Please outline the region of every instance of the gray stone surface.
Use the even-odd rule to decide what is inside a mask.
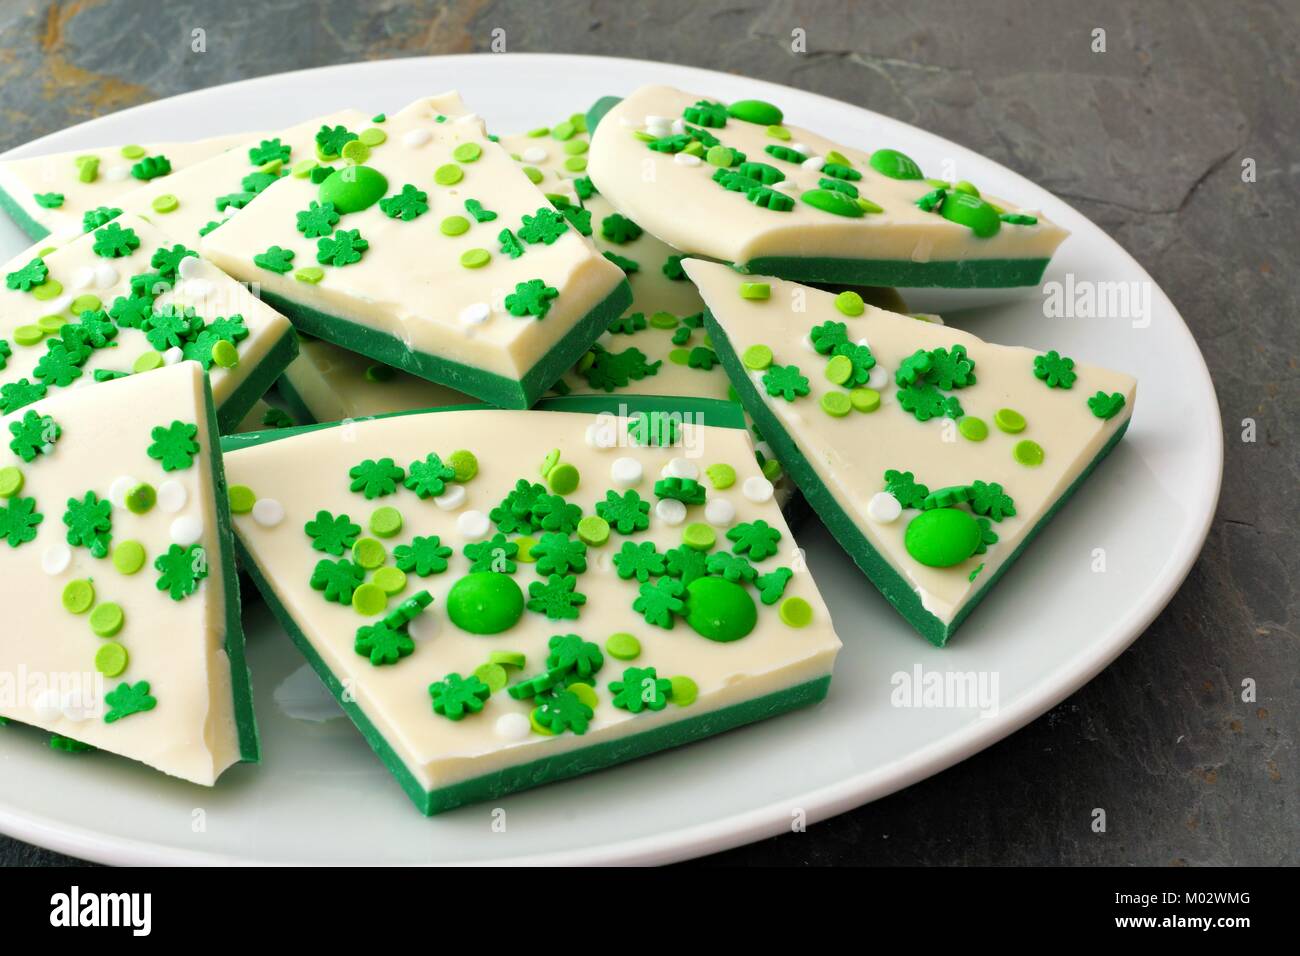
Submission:
[[[180,92],[261,74],[364,59],[487,50],[492,28],[505,27],[511,50],[592,53],[663,60],[748,74],[865,105],[957,140],[1048,186],[1093,218],[1141,261],[1179,307],[1200,343],[1217,387],[1226,431],[1225,491],[1205,549],[1183,588],[1138,643],[1092,683],[1030,727],[936,778],[820,825],[710,859],[725,864],[1294,864],[1300,861],[1297,744],[1300,660],[1297,632],[1297,425],[1300,409],[1296,380],[1300,298],[1291,279],[1300,269],[1300,71],[1300,7],[1285,0],[1167,4],[1002,2],[982,21],[968,5],[912,0],[906,3],[660,2],[652,5],[591,0],[552,3],[545,19],[536,3],[263,0],[259,2],[33,2],[0,7],[0,147],[5,148],[93,116]],[[220,56],[188,56],[188,32],[195,26],[236,38]],[[0,863],[68,863],[65,858],[0,837]],[[1108,808],[1108,833],[1098,836],[1088,828],[1092,807]],[[1259,681],[1259,702],[1245,706],[1237,696],[1244,677]],[[1243,183],[1240,163],[1249,157],[1257,164],[1257,182]],[[1091,30],[1106,29],[1107,52],[1091,52]],[[807,53],[789,51],[794,28],[806,30]],[[1243,443],[1240,422],[1257,420],[1258,441]]]

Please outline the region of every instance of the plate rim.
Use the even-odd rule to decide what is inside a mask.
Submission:
[[[1002,176],[1046,193],[1096,231],[1163,300],[1199,361],[1195,368],[1182,370],[1207,388],[1214,419],[1203,430],[1212,448],[1213,476],[1197,488],[1196,509],[1190,509],[1175,548],[1181,559],[1166,565],[1105,639],[1094,641],[1066,660],[992,720],[972,723],[914,750],[900,760],[869,769],[805,793],[798,799],[810,825],[903,789],[944,770],[1020,730],[1092,680],[1134,642],[1171,601],[1199,557],[1216,512],[1222,484],[1224,447],[1222,415],[1215,386],[1200,348],[1177,307],[1148,271],[1116,240],[1066,200],[1010,168],[954,140],[871,109],[821,94],[766,80],[697,67],[635,58],[589,54],[525,52],[517,53],[477,53],[400,57],[311,67],[241,79],[143,103],[58,130],[1,153],[0,160],[18,159],[53,151],[43,146],[71,135],[126,120],[167,103],[185,103],[306,74],[414,69],[424,63],[507,58],[562,62],[595,61],[678,71],[684,76],[739,78],[777,94],[790,93],[819,100],[824,107],[855,112],[882,123],[904,125],[913,136],[995,167]],[[652,835],[592,846],[492,859],[491,865],[569,865],[662,864],[718,852],[787,832],[790,802],[784,799],[716,820],[674,828]],[[15,809],[0,800],[0,833],[58,852],[103,863],[134,865],[263,865],[287,862],[185,848],[104,833],[85,826]]]

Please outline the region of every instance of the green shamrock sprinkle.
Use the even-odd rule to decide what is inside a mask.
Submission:
[[[564,575],[571,572],[582,573],[587,570],[587,545],[580,540],[571,539],[567,533],[555,532],[547,532],[541,535],[530,551],[531,556],[536,562],[536,569],[539,574],[546,576],[555,574]]]
[[[411,184],[405,184],[398,194],[379,200],[378,204],[382,212],[390,218],[411,221],[429,210],[428,195]]]
[[[680,580],[684,587],[696,579],[704,576],[708,573],[706,552],[686,545],[665,551],[666,564],[665,571],[669,576]]]
[[[341,267],[359,262],[369,246],[368,241],[361,237],[360,230],[337,230],[332,237],[319,239],[318,244],[317,260],[320,264]]]
[[[549,286],[542,279],[531,279],[516,285],[515,292],[505,297],[505,305],[510,314],[517,317],[534,316],[540,320],[545,318],[551,306],[551,301],[559,295],[558,290]]]
[[[105,702],[110,706],[103,718],[105,723],[112,723],[134,714],[152,711],[158,702],[150,693],[151,687],[149,681],[140,681],[133,685],[125,681],[105,694]]]
[[[152,311],[145,329],[145,336],[153,347],[160,352],[165,351],[169,348],[181,346],[201,328],[202,321],[195,313],[195,309],[172,304],[157,307]]]
[[[352,480],[349,487],[351,491],[361,493],[369,500],[395,493],[399,484],[405,477],[406,473],[400,466],[396,466],[392,458],[385,458],[377,460],[367,459],[349,469],[349,476]]]
[[[611,352],[597,345],[590,354],[594,357],[591,363],[579,372],[592,388],[608,392],[627,387],[630,381],[643,379],[657,373],[663,361],[648,362],[647,357],[641,350],[634,347],[620,352]]]
[[[34,411],[27,411],[21,420],[9,423],[9,431],[13,437],[9,444],[10,449],[25,462],[32,462],[37,455],[50,454],[53,445],[61,435],[61,428],[52,417],[39,415]]]
[[[561,213],[574,229],[584,236],[590,237],[592,233],[591,219],[592,215],[591,211],[574,205],[569,205],[561,208]]]
[[[554,635],[548,641],[549,654],[546,661],[548,671],[585,678],[592,677],[600,671],[604,664],[604,657],[598,645],[584,640],[576,634]]]
[[[491,694],[490,688],[475,676],[464,677],[452,671],[441,680],[429,685],[428,691],[432,699],[432,706],[434,713],[454,721],[460,720],[468,713],[479,713],[483,708],[484,704]]]
[[[533,712],[534,721],[556,735],[570,729],[576,735],[584,735],[595,712],[573,690],[561,690],[538,698],[538,705]]]
[[[159,462],[165,472],[187,469],[191,466],[195,455],[199,452],[199,445],[195,439],[198,431],[197,425],[185,423],[177,420],[166,426],[156,426],[151,431],[152,444],[147,449],[148,456]]]
[[[331,127],[327,125],[322,125],[315,135],[315,141],[317,145],[319,155],[326,160],[336,159],[341,155],[343,147],[349,142],[358,139],[358,134],[352,132],[342,125]]]
[[[1089,398],[1087,402],[1089,408],[1095,416],[1107,421],[1124,408],[1126,401],[1124,397],[1120,392],[1114,392],[1109,395],[1099,390],[1095,395]]]
[[[133,178],[143,181],[147,181],[170,174],[172,168],[170,162],[164,155],[146,157],[131,166],[130,173]]]
[[[681,261],[686,257],[682,255],[669,255],[661,268],[662,273],[669,279],[675,281],[685,281],[687,278],[685,271],[681,265]]]
[[[33,194],[33,198],[40,207],[48,209],[55,209],[62,206],[65,199],[64,195],[59,193],[50,192],[48,193],[39,193]]]
[[[756,562],[776,554],[778,550],[777,543],[781,537],[781,532],[776,528],[769,526],[764,520],[760,519],[750,523],[742,523],[735,526],[727,532],[727,538],[733,542],[734,551],[738,554],[746,554]]]
[[[635,577],[640,583],[645,583],[653,576],[659,576],[665,574],[666,560],[665,555],[658,553],[654,543],[649,541],[638,543],[626,541],[619,552],[614,555],[613,562],[618,576],[625,580]]]
[[[553,209],[541,207],[531,216],[525,214],[522,218],[522,224],[517,231],[519,238],[531,244],[541,244],[550,245],[570,228],[567,220]]]
[[[721,577],[730,582],[753,581],[757,576],[757,571],[747,559],[731,552],[719,551],[709,554],[706,560],[706,566],[709,574]]]
[[[44,284],[48,277],[48,269],[42,258],[36,257],[17,270],[6,275],[6,287],[12,290],[27,292],[38,286]]]
[[[155,560],[154,568],[161,573],[156,582],[157,590],[166,591],[174,601],[180,601],[197,591],[198,583],[209,575],[206,554],[202,546],[196,543],[186,547],[174,544]]]
[[[963,411],[959,400],[954,396],[945,396],[936,386],[926,383],[898,387],[896,397],[901,408],[910,413],[921,423],[937,417],[962,418]]]
[[[506,255],[512,259],[519,258],[524,252],[524,248],[515,235],[510,229],[504,229],[498,236],[498,241],[501,253]]]
[[[809,337],[816,351],[823,355],[831,355],[838,347],[849,343],[846,323],[834,321],[827,321],[810,330]]]
[[[319,203],[315,201],[311,201],[307,210],[301,211],[296,214],[297,230],[308,238],[319,238],[329,236],[334,230],[335,225],[339,222],[340,216],[332,202]]]
[[[43,398],[48,388],[39,381],[34,383],[25,378],[21,378],[16,381],[0,385],[0,412],[7,414],[23,406]]]
[[[464,208],[476,222],[481,223],[493,221],[498,217],[497,213],[489,210],[484,207],[480,201],[471,198],[464,201]]]
[[[797,366],[792,365],[786,366],[773,364],[763,373],[762,382],[768,395],[774,397],[782,397],[787,401],[793,402],[796,398],[808,395],[810,390],[809,380],[801,374]]]
[[[987,483],[977,480],[970,485],[970,507],[976,514],[985,516],[999,523],[1005,517],[1014,516],[1016,511],[1013,499],[1004,493],[1002,485],[995,482]]]
[[[643,230],[633,221],[617,213],[614,213],[603,218],[601,224],[601,236],[607,240],[619,244],[624,244],[636,240],[643,234]]]
[[[499,533],[487,540],[466,544],[463,549],[463,553],[471,562],[469,570],[473,572],[491,572],[512,574],[517,571],[516,559],[519,549],[517,542],[508,540],[504,534]]]
[[[629,667],[624,670],[621,680],[611,682],[608,687],[613,696],[612,702],[615,706],[633,713],[640,713],[644,710],[657,711],[663,710],[671,693],[672,682],[665,678],[659,678],[654,667]]]
[[[1050,388],[1070,389],[1078,377],[1074,370],[1074,360],[1060,355],[1057,351],[1051,350],[1045,354],[1036,356],[1033,363],[1033,372],[1036,378],[1042,381]]]
[[[672,629],[674,625],[674,615],[685,614],[685,602],[682,597],[685,592],[685,587],[679,579],[671,577],[662,577],[657,582],[640,584],[639,595],[633,602],[632,609],[642,615],[648,624],[667,629]]]
[[[288,273],[292,268],[292,261],[295,255],[295,251],[282,248],[277,245],[272,245],[264,252],[257,254],[253,257],[254,264],[261,268],[280,274]]]
[[[625,274],[630,275],[639,271],[640,265],[636,261],[609,251],[603,251],[602,256],[623,270]]]
[[[316,564],[309,582],[313,590],[322,591],[325,600],[345,605],[350,604],[355,590],[363,583],[366,573],[364,568],[347,559],[334,561],[323,559]]]
[[[513,490],[509,492],[499,505],[489,512],[489,516],[501,532],[506,533],[531,534],[536,528],[532,519],[533,506],[539,497],[546,494],[546,488],[538,483],[531,483],[523,479],[518,479]]]
[[[444,492],[447,482],[455,479],[455,469],[444,463],[437,454],[431,453],[424,460],[412,462],[409,466],[404,484],[406,488],[413,491],[422,499],[439,496]]]
[[[395,665],[401,659],[413,653],[415,644],[403,627],[393,627],[386,620],[362,626],[356,631],[354,649],[357,654],[368,658],[373,666]]]
[[[586,603],[586,595],[576,591],[577,578],[573,575],[550,575],[546,582],[535,581],[530,583],[528,589],[529,597],[526,606],[529,610],[546,615],[551,620],[577,619],[579,615],[578,608]]]
[[[782,596],[786,587],[793,576],[791,569],[784,567],[779,567],[770,572],[760,576],[755,581],[755,585],[759,590],[762,603],[769,606],[775,604]]]
[[[69,498],[63,520],[68,529],[66,539],[70,547],[87,547],[93,556],[100,558],[107,556],[111,540],[111,502],[101,499],[92,491],[87,491],[82,499]]]
[[[320,510],[315,517],[304,526],[305,533],[311,538],[313,549],[337,556],[341,556],[355,544],[362,528],[352,522],[348,515],[344,514],[335,517],[330,511]]]
[[[250,164],[254,166],[262,166],[275,161],[286,162],[291,154],[291,147],[282,143],[279,138],[262,140],[259,145],[248,150]]]
[[[111,222],[94,233],[94,242],[92,247],[94,254],[107,258],[118,258],[131,255],[140,245],[140,241],[132,229],[123,228],[117,223]]]
[[[454,553],[451,547],[442,545],[437,535],[423,537],[416,536],[409,545],[399,545],[393,551],[396,567],[406,573],[414,573],[422,577],[445,572],[448,567],[447,559]]]
[[[909,471],[901,472],[891,468],[884,473],[885,486],[884,490],[894,496],[903,508],[913,508],[920,509],[930,492],[927,486],[916,482],[914,475]]]
[[[90,232],[106,224],[121,214],[122,210],[115,207],[99,206],[84,213],[82,222],[83,232]]]
[[[44,516],[36,510],[36,499],[13,496],[9,498],[0,509],[0,539],[6,540],[11,547],[16,548],[35,539],[37,535],[37,527],[44,520]]]
[[[635,490],[628,490],[621,495],[615,491],[611,490],[606,493],[605,500],[596,503],[594,511],[621,534],[628,535],[648,529],[650,504],[643,500]]]

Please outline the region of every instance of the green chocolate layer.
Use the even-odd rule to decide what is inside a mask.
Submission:
[[[33,243],[39,241],[50,235],[49,230],[32,218],[19,202],[4,189],[0,187],[0,209],[6,213]]]
[[[298,343],[291,327],[268,351],[256,367],[231,393],[222,404],[215,418],[222,433],[234,431],[259,399],[267,393],[298,354]]]

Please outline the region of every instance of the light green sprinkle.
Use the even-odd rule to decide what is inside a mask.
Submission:
[[[123,157],[129,159],[138,159],[146,156],[146,150],[141,146],[133,144],[123,146],[120,151]]]
[[[364,616],[372,617],[381,613],[387,608],[388,596],[382,588],[374,583],[368,582],[357,587],[352,596],[352,606],[356,611]]]
[[[522,170],[529,180],[535,185],[540,184],[544,177],[543,173],[535,167],[531,166],[523,166]]]
[[[687,524],[683,531],[682,540],[684,545],[697,551],[706,551],[713,547],[716,542],[716,533],[711,525],[698,522]]]
[[[230,485],[228,492],[229,502],[232,513],[241,515],[250,513],[257,499],[255,494],[249,486],[240,484]]]
[[[381,588],[386,594],[391,596],[400,593],[407,585],[407,576],[402,570],[393,566],[386,566],[375,570],[372,579],[372,583]]]
[[[51,278],[42,284],[33,288],[31,292],[34,298],[40,301],[49,301],[61,295],[63,291],[63,285],[57,280]]]
[[[736,473],[733,467],[724,463],[718,463],[709,466],[705,472],[707,476],[716,490],[724,490],[735,485]]]
[[[597,515],[588,515],[580,519],[577,528],[577,534],[579,539],[590,546],[597,547],[601,546],[607,542],[610,536],[610,526],[605,519]]]
[[[36,324],[37,328],[42,332],[48,334],[52,334],[58,331],[69,322],[65,317],[58,315],[51,314],[38,318]],[[33,343],[19,343],[22,344],[35,344]]]
[[[116,642],[108,642],[99,647],[94,658],[94,663],[98,672],[109,678],[120,676],[127,668],[129,657],[126,647]]]
[[[297,161],[291,168],[291,176],[295,178],[307,178],[313,169],[317,167],[318,163],[312,159],[308,158]]]
[[[90,616],[90,625],[92,630],[97,636],[105,638],[113,637],[122,630],[124,622],[124,612],[120,605],[112,602],[107,602],[95,607]]]
[[[82,614],[89,610],[95,601],[95,590],[90,580],[78,579],[69,582],[62,591],[62,603],[64,608],[72,614]]]
[[[687,366],[689,362],[690,351],[684,348],[675,348],[669,352],[668,357],[671,362],[683,366]]]
[[[386,132],[377,128],[372,127],[361,131],[358,135],[358,141],[369,147],[375,147],[385,142],[387,138]]]
[[[813,621],[813,610],[808,601],[800,597],[788,597],[782,601],[779,607],[779,615],[782,621],[792,628],[804,628]]]
[[[678,317],[668,312],[660,311],[653,314],[649,320],[649,325],[654,328],[667,330],[675,328],[679,323]]]
[[[370,155],[371,149],[359,139],[355,139],[347,142],[343,147],[340,154],[343,159],[351,163],[358,165],[366,162]]]
[[[512,667],[518,669],[523,669],[526,665],[527,658],[524,653],[515,651],[492,651],[489,655],[489,662],[505,667]]]
[[[147,514],[155,506],[157,499],[157,493],[153,486],[146,482],[141,482],[132,487],[126,494],[124,500],[127,509],[133,513],[139,515]]]
[[[538,542],[536,538],[528,535],[523,535],[513,540],[517,546],[518,550],[516,556],[517,560],[524,563],[535,563],[537,559],[533,554],[532,550]]]
[[[144,565],[146,558],[146,552],[144,546],[137,540],[123,540],[113,546],[111,560],[117,571],[124,575],[132,575],[138,572]]]
[[[690,706],[698,697],[699,689],[697,684],[692,678],[682,675],[670,677],[670,698],[675,705],[682,707]]]
[[[177,209],[180,204],[178,197],[173,194],[167,193],[156,196],[151,202],[151,206],[156,213],[163,214],[169,213]]]
[[[1022,432],[1027,424],[1026,419],[1018,412],[1009,408],[1001,408],[996,411],[994,417],[995,424],[1001,431],[1012,434]]]
[[[142,373],[162,367],[164,363],[163,357],[159,352],[152,350],[148,350],[137,357],[133,364],[133,372],[138,373]]]
[[[393,537],[403,528],[403,519],[401,514],[396,508],[389,506],[382,506],[373,512],[370,519],[370,528],[373,533],[382,538]]]
[[[1013,456],[1018,463],[1030,467],[1036,467],[1043,462],[1045,454],[1043,449],[1038,443],[1031,440],[1021,440],[1014,446]]]
[[[440,230],[444,236],[457,236],[463,234],[469,230],[470,224],[467,218],[459,215],[454,215],[444,218],[440,224]]]
[[[39,325],[24,325],[16,328],[13,333],[15,342],[20,345],[27,346],[35,345],[41,341],[46,333]]]
[[[842,314],[852,317],[861,316],[865,310],[865,305],[861,295],[856,292],[850,290],[839,293],[834,300],[836,307]]]
[[[465,251],[460,257],[460,263],[463,267],[471,269],[481,268],[489,263],[491,259],[491,254],[488,250],[481,248],[474,248]]]
[[[849,393],[849,399],[854,409],[860,412],[869,413],[876,411],[881,405],[881,396],[878,390],[863,387],[852,389]]]
[[[383,565],[387,557],[387,553],[383,544],[374,538],[360,538],[355,543],[352,550],[353,560],[364,569],[372,570]]]
[[[606,640],[605,649],[610,656],[620,660],[634,660],[640,655],[642,648],[640,641],[632,634],[624,632],[620,632],[612,635]]]
[[[842,417],[848,414],[852,409],[850,397],[845,392],[831,391],[824,394],[820,400],[820,406],[826,413],[834,417]]]
[[[560,463],[550,470],[546,477],[551,490],[554,494],[565,495],[570,494],[578,488],[580,481],[580,473],[576,466],[569,463]]]
[[[219,367],[228,369],[235,368],[239,363],[239,356],[236,346],[228,340],[222,339],[215,344],[211,351],[212,360]]]
[[[768,283],[745,282],[740,284],[740,298],[748,300],[769,300],[772,289]]]
[[[792,135],[789,130],[782,126],[778,125],[769,125],[766,131],[769,136],[785,141],[792,140]]]
[[[299,269],[295,271],[294,278],[298,281],[310,284],[317,284],[324,278],[324,271],[318,267],[312,266]]]
[[[967,440],[978,442],[985,440],[988,434],[988,425],[983,419],[973,416],[963,416],[958,423],[958,430]]]
[[[14,466],[6,466],[0,469],[0,499],[7,499],[16,495],[22,490],[24,483],[24,476],[21,470]]]
[[[455,471],[454,479],[458,482],[466,482],[471,480],[478,474],[478,462],[476,457],[471,451],[461,449],[451,452],[445,463]]]
[[[580,172],[585,171],[588,165],[588,160],[583,156],[571,156],[566,158],[563,164],[566,170],[573,172]]]
[[[478,666],[473,672],[473,676],[478,678],[483,684],[487,685],[492,693],[496,693],[505,687],[509,679],[506,670],[499,664],[489,662]]]
[[[458,162],[463,163],[470,163],[478,160],[482,153],[482,149],[478,144],[471,142],[459,144],[454,150],[452,154],[454,159]]]
[[[79,315],[84,312],[93,311],[100,309],[102,305],[102,301],[99,297],[92,294],[83,294],[74,298],[70,306],[70,311],[75,315]]]
[[[445,164],[436,169],[434,175],[434,180],[436,184],[447,186],[453,185],[461,181],[464,175],[462,168],[458,165],[454,164]]]
[[[829,361],[824,374],[828,380],[837,385],[844,385],[853,374],[853,361],[845,355],[835,355]]]

